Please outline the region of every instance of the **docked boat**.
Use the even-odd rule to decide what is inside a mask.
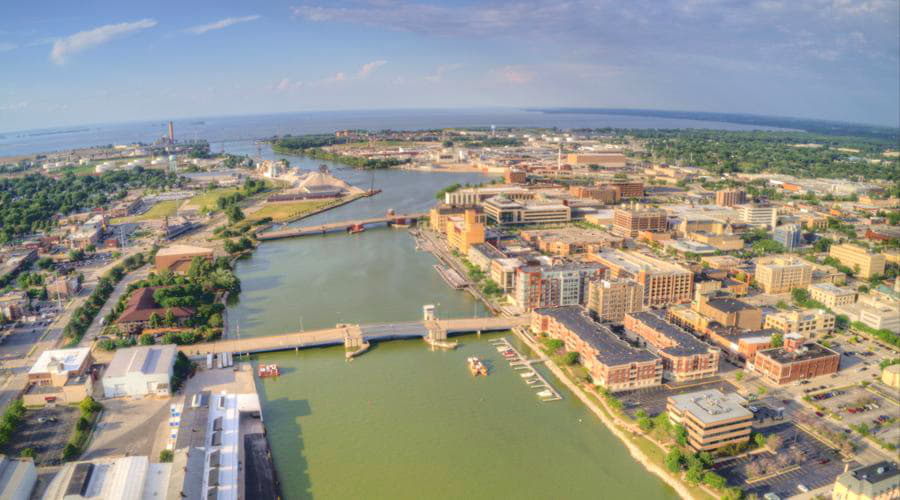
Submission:
[[[264,365],[259,365],[258,370],[258,376],[261,378],[272,377],[276,377],[280,376],[280,369],[278,365],[274,364],[266,364]]]
[[[533,372],[528,372],[522,373],[519,375],[523,378],[528,378],[536,376],[534,375],[536,374],[532,371]]]
[[[486,376],[488,374],[488,370],[486,366],[482,363],[480,359],[476,357],[470,357],[467,359],[469,370],[473,376],[482,375]]]
[[[538,396],[543,398],[552,397],[553,393],[549,390],[542,390],[537,393]]]

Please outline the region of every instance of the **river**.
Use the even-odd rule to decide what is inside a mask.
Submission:
[[[544,404],[486,341],[495,335],[459,337],[461,347],[453,352],[431,351],[419,340],[380,343],[351,363],[344,361],[342,347],[263,355],[258,361],[278,364],[284,372],[278,380],[266,379],[258,383],[266,426],[285,498],[676,498],[675,492],[633,460],[620,442],[579,401],[548,375],[565,399]],[[237,270],[243,289],[239,304],[229,307],[229,323],[241,325],[241,337],[334,326],[337,322],[388,322],[420,319],[422,304],[435,304],[440,317],[457,317],[486,314],[470,294],[450,289],[433,270],[434,257],[418,251],[406,230],[379,228],[355,235],[336,234],[263,243],[249,259],[238,261]],[[376,172],[375,184],[383,193],[307,219],[305,223],[381,214],[391,207],[399,212],[424,210],[434,202],[434,192],[448,184],[484,181],[478,174],[424,173],[394,170]],[[486,359],[492,371],[487,378],[474,378],[466,371],[465,358],[474,354]],[[350,182],[367,188],[372,173],[331,165],[332,172]],[[292,164],[311,169],[321,163],[290,156]],[[253,144],[244,143],[231,152],[241,152]]]

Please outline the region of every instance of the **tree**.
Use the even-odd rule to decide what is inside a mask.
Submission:
[[[235,224],[240,221],[244,220],[245,216],[241,210],[237,205],[230,205],[226,210],[226,214],[229,220],[229,224]]]
[[[578,352],[572,351],[566,353],[563,359],[564,364],[569,365],[573,365],[578,362],[579,356]]]
[[[92,253],[96,252],[96,247],[94,244],[90,244],[85,247],[85,251],[88,253]]]
[[[757,446],[762,447],[766,445],[767,437],[760,433],[756,433],[753,438],[754,442]]]
[[[703,470],[699,464],[695,464],[689,467],[685,475],[685,479],[689,484],[694,485],[698,484],[702,480]]]
[[[665,462],[666,466],[670,472],[675,473],[680,472],[683,458],[683,454],[679,448],[673,446],[668,453],[665,458]]]
[[[79,404],[79,408],[83,416],[84,415],[91,414],[97,412],[103,407],[91,397],[87,395]]]
[[[771,343],[773,348],[775,348],[782,347],[784,343],[783,340],[783,334],[781,333],[775,333],[771,335]]]
[[[653,427],[653,421],[645,414],[642,416],[638,416],[638,420],[637,420],[639,428],[644,432],[649,432]]]
[[[167,308],[165,314],[164,320],[164,324],[169,327],[173,327],[177,325],[175,316],[171,308]]]
[[[142,334],[139,339],[139,340],[140,345],[151,345],[155,344],[155,339],[153,335],[149,334]]]
[[[683,425],[677,425],[674,429],[676,442],[682,446],[687,446],[687,439],[688,435],[686,429]]]
[[[706,471],[703,476],[703,482],[707,485],[715,489],[719,490],[724,489],[727,485],[726,480],[722,476],[710,471]]]
[[[744,372],[742,371],[737,371],[735,374],[735,378],[737,381],[741,381],[744,377]]]
[[[766,440],[766,444],[769,450],[774,453],[781,447],[783,443],[783,439],[780,435],[776,434],[771,434]]]
[[[174,456],[172,450],[165,449],[160,452],[159,459],[160,463],[167,463],[172,462]]]
[[[148,322],[150,328],[159,328],[161,325],[161,317],[156,312],[152,312],[150,316]]]
[[[75,249],[70,251],[68,255],[70,260],[75,262],[83,260],[85,255],[83,250],[79,249]]]

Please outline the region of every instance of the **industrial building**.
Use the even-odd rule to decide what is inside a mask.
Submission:
[[[103,376],[102,383],[105,397],[110,398],[128,396],[135,398],[151,395],[160,396],[170,396],[170,380],[173,374],[173,370],[177,349],[174,344],[156,346],[138,346],[117,350],[113,358]]]
[[[58,403],[67,404],[76,404],[92,393],[93,385],[93,375],[91,370],[93,361],[89,348],[62,349],[44,350],[32,366],[27,375],[27,386],[23,396],[23,403],[27,406],[41,406]]]
[[[7,500],[29,500],[34,489],[37,479],[36,469],[32,458],[11,458],[5,455],[0,455],[0,498]]]

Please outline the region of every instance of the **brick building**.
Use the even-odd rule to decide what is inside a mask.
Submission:
[[[756,353],[754,365],[754,370],[766,380],[777,385],[782,385],[804,379],[808,379],[838,372],[840,365],[840,354],[817,343],[805,343],[802,336],[795,334],[785,335],[783,347],[763,350]]]
[[[624,326],[628,332],[639,337],[647,345],[649,350],[662,358],[665,378],[678,382],[701,379],[715,375],[718,370],[720,350],[705,343],[678,327],[662,319],[652,312],[633,312],[625,315]]]

